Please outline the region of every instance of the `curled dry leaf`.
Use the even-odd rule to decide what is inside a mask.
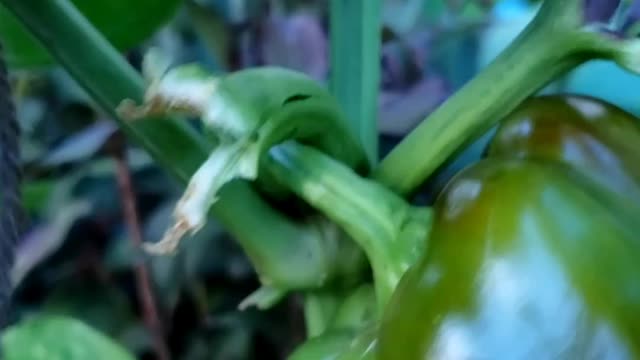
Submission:
[[[208,212],[217,199],[217,195],[223,185],[236,178],[249,179],[255,179],[259,153],[256,147],[246,146],[242,143],[233,143],[219,145],[211,154],[207,160],[196,172],[192,177],[185,192],[178,202],[173,215],[175,222],[158,243],[145,244],[144,249],[152,254],[169,254],[175,252],[181,238],[188,234],[193,234],[204,226]]]
[[[144,104],[138,105],[130,99],[123,100],[118,108],[118,114],[127,120],[139,119],[152,115],[162,115],[177,114],[198,116],[205,125],[219,136],[220,143],[213,151],[191,178],[185,192],[177,204],[174,214],[174,223],[159,242],[142,245],[146,251],[153,254],[170,254],[175,252],[181,239],[188,234],[195,234],[205,223],[207,214],[223,185],[235,178],[252,179],[256,177],[259,149],[252,145],[252,141],[234,140],[247,132],[247,126],[243,119],[222,92],[217,91],[218,80],[197,64],[186,64],[169,70],[165,70],[167,62],[160,59],[158,53],[150,52],[145,59],[144,71],[149,85],[144,98]]]

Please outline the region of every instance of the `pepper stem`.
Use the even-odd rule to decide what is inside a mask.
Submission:
[[[527,28],[489,65],[428,117],[398,145],[394,148],[373,172],[374,178],[401,194],[411,193],[427,178],[453,155],[487,131],[514,109],[527,97],[533,94],[558,76],[589,60],[599,58],[616,60],[623,66],[636,71],[640,70],[640,47],[638,40],[621,41],[588,29],[582,25],[583,10],[580,0],[547,0]]]

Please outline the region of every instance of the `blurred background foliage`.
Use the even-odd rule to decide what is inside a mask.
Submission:
[[[16,325],[2,337],[5,348],[38,348],[32,343],[23,346],[25,337],[59,344],[104,346],[105,359],[125,359],[127,351],[140,359],[158,358],[153,336],[149,333],[139,292],[138,260],[143,259],[148,269],[166,345],[172,359],[283,359],[305,336],[300,299],[293,295],[269,311],[237,310],[238,303],[260,285],[242,251],[215,221],[185,244],[175,257],[145,257],[133,244],[123,209],[128,197],[135,199],[143,240],[158,240],[169,220],[173,206],[182,189],[139,148],[126,142],[113,122],[96,109],[91,100],[0,5],[0,38],[6,46],[19,120],[23,129],[24,203],[28,211],[24,221],[25,232],[18,249],[17,262],[12,275],[17,287],[12,320]],[[328,0],[172,0],[118,1],[74,0],[75,4],[138,68],[143,54],[151,46],[158,46],[174,56],[175,63],[198,62],[218,73],[267,64],[278,65],[302,71],[325,83],[330,75],[328,32]],[[378,122],[383,153],[496,56],[533,17],[537,2],[509,0],[384,0],[381,67],[382,75]],[[588,63],[543,90],[549,92],[572,92],[598,96],[640,115],[640,103],[629,88],[640,88],[640,79],[605,61]],[[424,188],[418,199],[428,203],[454,171],[480,156],[486,136],[450,162]],[[119,185],[118,176],[131,177],[133,193]],[[612,9],[603,6],[591,9],[594,17]],[[66,331],[79,326],[90,326],[93,331]],[[71,359],[83,349],[66,349]],[[633,16],[640,17],[640,7],[636,1]],[[103,334],[114,342],[105,344]]]

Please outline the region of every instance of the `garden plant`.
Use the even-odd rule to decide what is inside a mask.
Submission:
[[[291,359],[519,359],[524,358],[631,359],[640,357],[640,173],[636,157],[640,152],[640,124],[634,115],[602,99],[574,94],[539,95],[542,89],[578,66],[595,59],[610,60],[627,72],[640,73],[640,27],[622,23],[632,2],[622,0],[607,19],[589,19],[586,13],[587,0],[543,0],[533,20],[503,52],[427,117],[384,157],[380,155],[376,107],[380,80],[380,0],[330,0],[330,81],[328,86],[296,70],[268,65],[215,74],[197,63],[176,64],[171,55],[154,48],[146,53],[139,71],[119,52],[139,42],[108,22],[92,22],[87,0],[0,0],[11,16],[29,31],[34,64],[53,61],[61,65],[120,129],[184,186],[162,238],[149,239],[140,247],[147,257],[174,257],[212,218],[219,222],[246,253],[262,285],[237,306],[267,310],[293,295],[302,295],[307,339],[287,356]],[[6,87],[0,82],[1,177],[1,250],[0,299],[5,305],[11,286],[8,274],[17,235],[17,133]],[[433,203],[418,202],[413,195],[446,163],[491,129],[495,130],[483,155],[450,178]],[[119,11],[126,15],[111,21],[139,25],[138,37],[144,38],[166,18],[179,1],[167,1],[166,13],[145,13],[145,0],[126,10],[95,7],[94,12]],[[18,323],[4,342],[7,359],[26,359],[28,336]],[[95,351],[112,360],[130,357],[95,338]],[[20,38],[3,39],[0,32],[0,42],[28,43]]]

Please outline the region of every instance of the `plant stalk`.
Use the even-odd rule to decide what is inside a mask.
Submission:
[[[424,250],[431,221],[431,209],[412,207],[401,198],[378,183],[361,177],[346,166],[313,148],[291,142],[271,149],[268,168],[276,179],[281,182],[343,229],[366,253],[373,270],[378,309],[381,311],[404,273]]]

